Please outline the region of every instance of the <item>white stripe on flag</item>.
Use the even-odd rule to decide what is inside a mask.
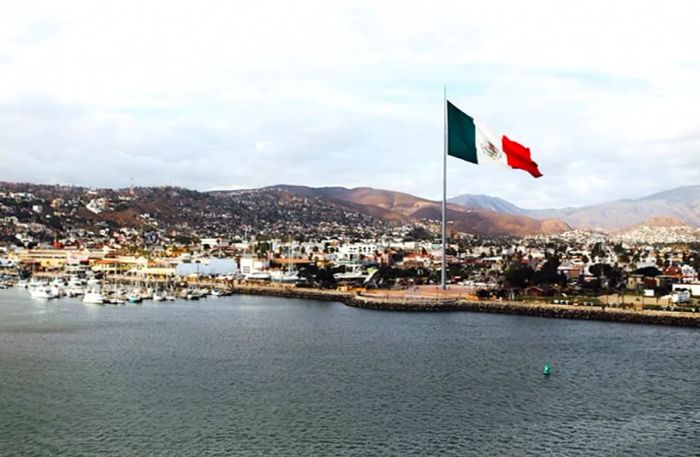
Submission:
[[[478,164],[508,166],[507,158],[502,149],[502,136],[494,134],[482,124],[475,120],[475,128],[477,156]]]

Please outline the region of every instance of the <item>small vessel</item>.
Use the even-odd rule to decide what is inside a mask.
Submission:
[[[93,304],[104,304],[105,300],[103,295],[99,291],[98,289],[92,288],[86,291],[82,299],[82,303]]]
[[[142,298],[141,294],[137,291],[132,291],[127,297],[127,301],[131,303],[140,303],[142,302]]]
[[[247,280],[257,280],[266,281],[271,279],[271,275],[267,272],[259,271],[255,271],[257,272],[252,272],[246,275],[245,278]]]
[[[118,294],[112,294],[104,298],[104,303],[112,304],[117,305],[124,304],[125,300]]]
[[[294,283],[299,282],[298,271],[293,271],[273,270],[269,273],[272,281],[282,283]]]
[[[139,291],[141,299],[144,300],[148,300],[153,299],[153,296],[155,292],[151,289],[150,288],[146,288]]]
[[[82,280],[76,276],[71,276],[64,290],[66,295],[69,297],[74,297],[78,296],[83,295],[85,291],[84,289]]]
[[[201,298],[200,297],[199,293],[195,290],[190,290],[186,292],[185,298],[188,300],[198,300]]]
[[[162,301],[166,299],[165,295],[160,293],[156,291],[156,292],[153,293],[152,297],[153,301]]]
[[[351,282],[356,281],[364,281],[368,276],[368,274],[362,271],[362,265],[358,264],[346,264],[345,267],[345,272],[341,273],[335,273],[333,276],[336,281],[347,281]]]
[[[50,299],[57,298],[57,296],[52,288],[48,286],[37,286],[29,288],[30,297],[34,298],[43,299]]]

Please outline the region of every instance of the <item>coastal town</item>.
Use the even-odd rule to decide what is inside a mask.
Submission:
[[[69,295],[97,304],[194,299],[252,289],[339,291],[370,296],[428,299],[470,299],[688,312],[698,311],[700,260],[698,230],[685,226],[640,226],[629,232],[612,234],[597,230],[569,230],[561,233],[520,236],[488,236],[453,231],[446,245],[449,286],[446,291],[438,290],[442,252],[436,220],[389,223],[326,201],[294,195],[254,191],[208,200],[198,193],[176,188],[154,189],[95,190],[56,186],[6,185],[0,195],[0,287],[26,287],[33,296],[49,299]],[[162,195],[179,197],[167,203]]]

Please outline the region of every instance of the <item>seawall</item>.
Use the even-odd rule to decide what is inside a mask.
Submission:
[[[420,302],[408,300],[388,300],[368,298],[357,296],[346,301],[346,305],[368,309],[413,312],[465,311],[521,315],[551,318],[577,319],[622,322],[630,323],[692,327],[700,327],[700,313],[640,310],[625,310],[608,307],[604,309],[597,306],[582,306],[539,304],[517,302],[477,301],[458,300],[438,302]]]
[[[657,325],[664,325],[700,328],[700,313],[642,310],[627,310],[609,307],[542,304],[507,301],[476,301],[457,299],[386,298],[366,296],[353,292],[286,287],[279,287],[251,285],[237,285],[232,287],[233,293],[331,301],[337,301],[353,307],[374,310],[406,312],[453,312],[457,311],[480,312],[555,318],[592,320]]]

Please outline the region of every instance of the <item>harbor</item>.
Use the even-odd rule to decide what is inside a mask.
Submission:
[[[700,327],[700,312],[643,309],[604,303],[560,304],[532,301],[498,300],[481,300],[461,288],[443,290],[437,287],[428,287],[389,291],[363,288],[325,289],[298,287],[293,284],[273,283],[250,280],[204,279],[174,281],[170,280],[153,280],[145,283],[125,276],[115,276],[103,281],[48,274],[41,274],[29,281],[17,281],[14,286],[21,289],[26,289],[30,297],[40,300],[51,300],[66,297],[76,297],[86,304],[111,305],[137,304],[145,301],[166,302],[177,300],[194,300],[233,295],[249,295],[340,302],[352,307],[374,310],[402,312],[473,312],[506,314],[554,318],[606,321],[654,325],[666,325],[688,327]]]

